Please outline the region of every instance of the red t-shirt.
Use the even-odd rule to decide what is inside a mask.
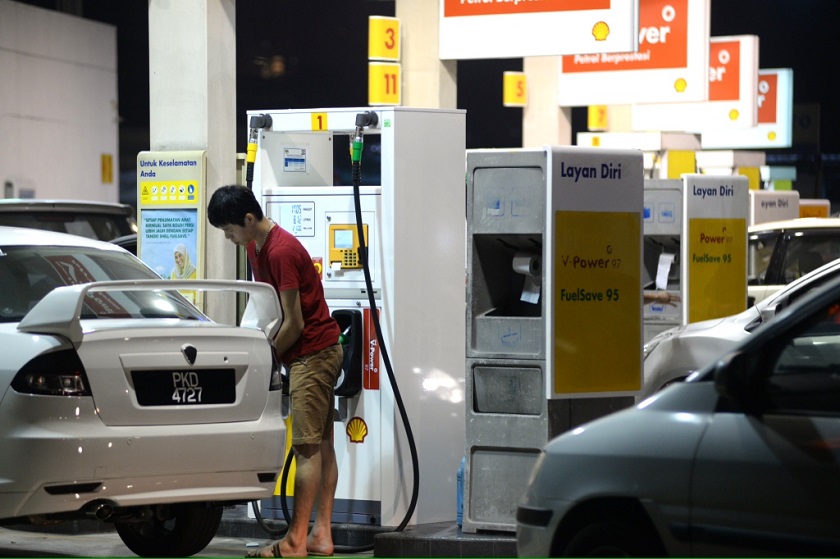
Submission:
[[[256,244],[252,241],[247,247],[247,255],[252,267],[255,280],[271,284],[277,292],[293,289],[299,290],[301,309],[304,322],[303,331],[293,346],[280,358],[283,363],[288,365],[298,357],[322,350],[337,343],[340,332],[337,322],[331,315],[324,296],[323,285],[309,254],[297,238],[277,225],[271,229],[259,254],[255,253]]]

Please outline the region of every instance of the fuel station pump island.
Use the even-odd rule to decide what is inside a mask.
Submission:
[[[320,275],[330,309],[343,331],[346,358],[336,391],[335,444],[340,470],[333,521],[387,527],[451,521],[461,487],[455,481],[457,465],[464,458],[462,531],[515,531],[515,509],[542,446],[557,434],[632,404],[642,384],[642,344],[659,330],[675,324],[736,312],[746,304],[746,224],[749,211],[746,178],[684,174],[680,180],[645,179],[645,157],[639,149],[556,146],[539,148],[466,150],[464,111],[394,107],[248,111],[251,128],[248,181],[268,216],[302,241]],[[274,497],[261,503],[261,516],[280,519],[281,489],[280,483]],[[674,305],[647,304],[642,295],[648,289],[674,293]]]

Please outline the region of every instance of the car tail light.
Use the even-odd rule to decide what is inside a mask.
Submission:
[[[280,371],[280,367],[275,358],[272,354],[272,366],[270,378],[269,391],[274,391],[282,389],[284,380]]]
[[[66,396],[91,396],[84,368],[76,352],[71,349],[42,354],[34,358],[22,367],[15,377],[11,385],[16,392],[27,394]]]

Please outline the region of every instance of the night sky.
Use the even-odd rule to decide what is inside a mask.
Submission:
[[[369,15],[394,16],[394,1],[387,0],[242,0],[236,3],[238,80],[237,85],[237,150],[245,151],[245,112],[251,109],[272,109],[353,106],[367,106],[367,21]],[[840,41],[836,38],[840,25],[840,0],[712,0],[711,36],[754,34],[760,37],[760,68],[794,68],[794,102],[821,104],[821,144],[817,150],[823,153],[840,153],[840,111],[833,88],[840,65]],[[124,171],[133,170],[137,152],[149,148],[148,53],[148,0],[78,0],[74,3],[61,0],[32,0],[24,2],[50,9],[75,5],[75,15],[116,25],[118,42],[121,166]],[[522,109],[502,107],[501,75],[504,70],[522,70],[522,59],[458,61],[458,107],[467,111],[467,148],[520,147]],[[576,107],[573,111],[574,132],[585,127],[585,109]]]

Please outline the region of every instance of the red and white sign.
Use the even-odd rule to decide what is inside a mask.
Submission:
[[[736,130],[705,130],[701,132],[701,149],[740,149],[788,148],[792,146],[793,110],[793,69],[764,69],[758,71],[758,79],[756,101],[757,107],[757,123],[755,127]]]
[[[364,332],[363,363],[363,388],[366,390],[380,390],[380,350],[375,329],[374,318],[370,309],[363,309]],[[375,312],[379,312],[377,308]]]
[[[706,83],[709,99],[703,102],[681,103],[635,104],[631,110],[631,128],[636,131],[648,131],[652,130],[696,133],[710,129],[741,129],[755,126],[757,122],[757,109],[755,95],[758,79],[759,38],[753,35],[712,38],[709,43],[709,67]]]
[[[613,105],[652,102],[705,101],[707,94],[707,82],[710,0],[639,0],[638,49],[619,53],[577,54],[562,57],[558,85],[558,106]]]
[[[442,60],[509,58],[533,56],[634,51],[638,44],[638,0],[440,0],[439,55]]]

